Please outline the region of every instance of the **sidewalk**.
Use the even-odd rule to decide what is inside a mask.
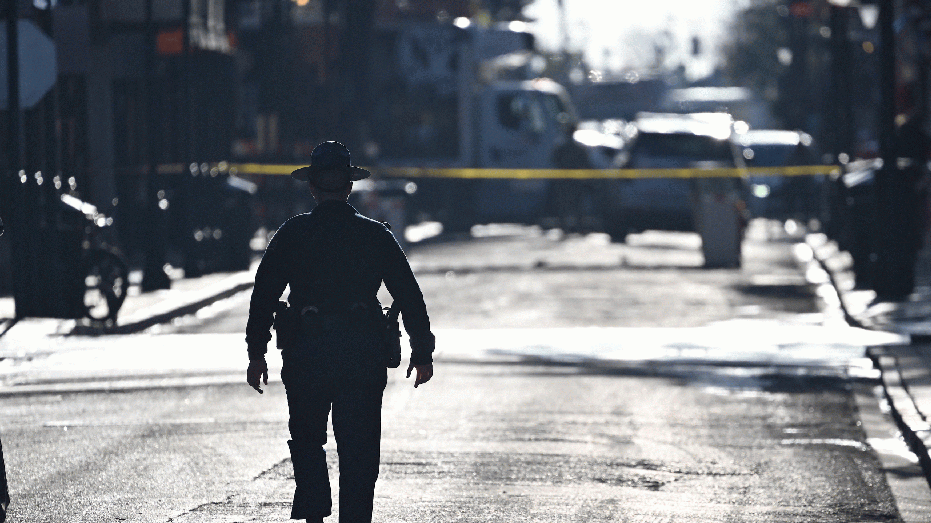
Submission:
[[[901,303],[875,302],[874,291],[854,289],[854,277],[851,269],[852,260],[848,253],[839,251],[836,244],[821,234],[807,235],[806,242],[813,252],[815,260],[826,273],[848,324],[873,330],[892,332],[908,336],[911,343],[868,347],[867,355],[881,372],[883,386],[894,417],[912,451],[916,454],[927,477],[931,482],[931,426],[928,419],[931,414],[931,248],[926,247],[920,254],[916,266],[916,288],[909,300]]]
[[[125,301],[119,312],[116,325],[105,330],[101,327],[96,327],[83,320],[68,320],[33,318],[14,320],[15,306],[13,298],[8,296],[0,297],[0,341],[9,329],[28,330],[49,335],[84,334],[128,334],[141,331],[154,325],[193,313],[215,302],[251,288],[254,282],[255,264],[251,270],[231,273],[215,273],[196,278],[184,278],[180,272],[171,274],[172,280],[171,289],[142,293],[137,284],[132,284],[135,274],[130,275],[131,284]]]

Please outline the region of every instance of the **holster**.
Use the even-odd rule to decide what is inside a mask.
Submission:
[[[394,302],[391,307],[387,309],[384,318],[384,327],[382,332],[384,337],[383,350],[383,356],[385,360],[385,366],[389,368],[396,368],[400,366],[401,358],[401,333],[399,321],[400,310]]]
[[[300,330],[300,311],[293,307],[290,307],[288,303],[283,301],[279,301],[275,310],[273,327],[276,331],[278,349],[284,351],[293,348],[297,342]]]

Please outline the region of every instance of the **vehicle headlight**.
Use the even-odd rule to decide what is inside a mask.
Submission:
[[[768,197],[771,193],[770,187],[765,184],[754,184],[752,187],[752,193],[755,197],[760,198],[764,198]]]

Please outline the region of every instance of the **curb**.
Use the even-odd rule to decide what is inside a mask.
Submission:
[[[864,329],[869,329],[862,322],[849,312],[843,291],[838,281],[836,270],[832,268],[829,262],[830,257],[840,252],[835,244],[822,235],[817,235],[821,241],[814,241],[815,235],[809,234],[805,236],[805,243],[811,250],[812,259],[817,262],[822,271],[827,275],[828,282],[833,289],[837,296],[840,308],[845,321],[849,326]]]
[[[872,346],[867,348],[866,355],[880,373],[883,390],[890,407],[890,412],[911,451],[917,456],[920,465],[927,481],[931,486],[931,426],[919,409],[903,378],[899,359],[883,346]],[[804,241],[812,251],[813,259],[827,275],[829,283],[837,295],[845,321],[852,327],[870,330],[879,330],[851,314],[846,306],[845,292],[839,285],[835,268],[831,268],[830,257],[840,252],[834,244],[819,234],[819,241],[814,240],[813,235],[807,235]],[[924,335],[909,335],[910,344],[920,342],[931,337]]]
[[[254,284],[254,274],[250,271],[245,271],[231,276],[204,289],[195,293],[164,302],[133,314],[120,322],[119,318],[116,325],[110,326],[77,325],[68,333],[72,335],[120,335],[136,333],[158,324],[169,322],[176,318],[192,314],[216,302],[252,288]]]
[[[897,357],[889,353],[886,347],[875,346],[867,348],[867,356],[874,362],[874,366],[880,370],[884,393],[891,408],[890,413],[901,431],[906,442],[912,452],[918,457],[919,463],[926,477],[931,485],[931,433],[931,427],[918,408],[903,379],[899,362]]]

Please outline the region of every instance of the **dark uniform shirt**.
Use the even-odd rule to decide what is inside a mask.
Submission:
[[[260,357],[265,354],[277,303],[286,286],[290,285],[289,305],[300,310],[307,306],[317,307],[321,312],[338,313],[349,310],[359,302],[381,309],[376,296],[382,282],[400,308],[404,325],[410,339],[412,365],[431,364],[435,342],[422,293],[406,257],[393,235],[384,224],[362,216],[348,203],[340,201],[324,201],[310,213],[294,216],[282,225],[269,243],[256,274],[246,331],[246,338],[250,359]]]

